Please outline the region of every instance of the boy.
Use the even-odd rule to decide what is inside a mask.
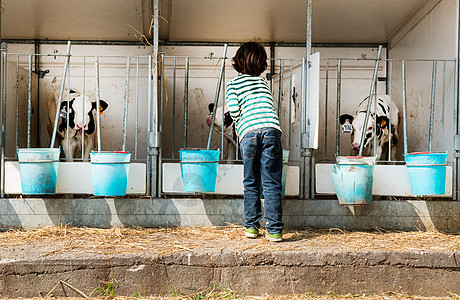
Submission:
[[[265,202],[266,238],[270,241],[278,242],[282,240],[282,231],[283,227],[282,216],[281,191],[282,159],[281,132],[280,123],[273,104],[273,99],[267,81],[259,75],[267,68],[267,55],[263,46],[255,42],[247,42],[240,46],[233,58],[233,66],[239,75],[227,83],[226,102],[230,113],[236,125],[236,130],[240,140],[240,145],[244,168],[244,177],[243,181],[244,187],[245,237],[254,238],[258,237],[262,213],[260,195],[260,184],[262,180]]]

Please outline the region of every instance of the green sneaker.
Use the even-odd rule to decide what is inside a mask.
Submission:
[[[265,237],[268,240],[272,242],[278,242],[282,241],[282,238],[283,234],[281,233],[270,233],[266,232]]]
[[[257,237],[259,233],[258,229],[254,228],[245,228],[245,236],[248,238],[257,238]]]

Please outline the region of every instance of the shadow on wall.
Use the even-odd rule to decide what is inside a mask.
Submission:
[[[115,212],[121,224],[119,225],[128,226],[155,227],[181,226],[181,217],[179,214],[178,210],[171,199],[159,199],[142,197],[142,198],[131,199],[121,198],[115,198],[114,201]]]
[[[20,201],[23,199],[12,199],[2,198],[4,199],[0,199],[0,226],[9,227],[18,227],[23,226],[23,225],[19,216],[11,202],[12,201]]]
[[[112,226],[112,220],[111,211],[107,202],[104,198],[99,199],[95,198],[96,199],[43,199],[49,217],[53,225],[57,226],[61,225],[78,226],[78,227],[83,226],[101,228],[108,228]]]
[[[451,233],[456,233],[460,232],[460,201],[432,201],[428,200],[426,201],[420,201],[424,204],[421,209],[425,209],[426,213],[425,217],[420,218],[425,222],[427,230],[434,230]]]

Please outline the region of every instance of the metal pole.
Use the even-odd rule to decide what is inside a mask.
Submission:
[[[446,85],[446,61],[444,61],[443,64],[443,75],[442,84],[443,82],[442,91],[442,112],[441,110],[442,115],[441,117],[442,121],[441,142],[441,152],[444,148],[444,140],[445,120],[445,105]]]
[[[329,95],[328,91],[329,71],[329,59],[326,59],[325,81],[325,128],[324,140],[325,154],[325,159],[327,159],[328,153],[327,149],[328,143],[327,135],[328,133],[327,129],[328,127],[328,109]]]
[[[407,116],[406,95],[406,80],[405,76],[406,76],[405,64],[405,60],[402,60],[401,64],[402,74],[402,90],[403,110],[403,121],[404,141],[404,153],[406,154],[408,153],[407,128]]]
[[[138,140],[139,116],[139,66],[139,57],[137,57],[136,60],[136,88],[135,109],[135,117],[136,115],[135,122],[135,133],[134,140],[135,138],[134,145],[134,158],[137,159],[138,155]]]
[[[184,91],[184,148],[187,148],[187,133],[188,129],[187,125],[188,121],[188,90],[189,70],[189,57],[185,57],[185,72]]]
[[[306,58],[302,58],[301,73],[301,103],[300,107],[301,113],[301,139],[303,138],[304,124],[302,121],[306,114],[306,108],[304,104],[305,100],[304,100],[306,93],[305,91],[306,87],[306,82],[305,78],[306,74]],[[302,150],[301,151],[301,156],[300,179],[300,186],[301,198],[305,198],[305,193],[306,188],[304,187],[309,183],[305,180],[307,172],[305,166],[305,160],[303,156],[304,152],[303,150],[303,146],[301,145]]]
[[[175,140],[175,128],[176,102],[176,57],[174,57],[173,64],[173,87],[172,112],[172,157],[174,160],[175,156],[176,143]]]
[[[5,160],[6,126],[6,109],[7,87],[7,53],[6,44],[3,43],[1,44],[2,50],[2,103],[1,107],[2,113],[2,130],[0,134],[1,156],[1,186],[0,195],[2,199],[4,197],[5,181]]]
[[[152,93],[153,70],[152,65],[152,55],[150,55],[148,59],[148,77],[147,82],[148,90],[147,113],[147,158],[146,156],[147,164],[147,171],[146,186],[148,195],[152,196],[151,189],[152,165],[153,164],[151,155],[152,155],[150,149],[153,143],[150,139],[151,135],[151,119]]]
[[[130,69],[130,57],[127,57],[126,68],[125,90],[124,104],[123,125],[123,138],[122,151],[126,151],[127,128],[127,121],[128,107],[129,89]]]
[[[459,103],[459,77],[460,79],[459,72],[459,57],[455,60],[454,83],[454,99],[453,122],[454,126],[453,133],[453,145],[457,144],[456,143],[456,139],[458,136],[458,117],[459,111],[458,113]],[[458,166],[457,147],[454,146],[453,165],[453,187],[452,187],[454,199],[458,201],[459,197],[459,193],[458,184],[459,180],[458,175]]]
[[[339,119],[340,121],[341,100],[341,59],[337,59],[337,94],[336,115],[336,156],[339,156],[340,150],[340,124]]]
[[[15,136],[16,144],[15,146],[18,147],[19,139],[18,130],[19,132],[19,54],[17,54],[16,57],[16,123],[15,130],[16,138]],[[15,158],[17,158],[17,152],[15,152]]]
[[[83,98],[82,104],[83,102],[82,107],[84,113],[85,111],[85,96],[86,82],[85,84],[86,78],[86,57],[83,57],[83,76],[82,95],[82,100]],[[82,126],[82,136],[81,155],[82,161],[84,158],[84,150],[85,130],[85,126]],[[82,122],[84,125],[84,116],[82,116]],[[70,85],[69,88],[70,90]]]
[[[153,15],[153,47],[154,45],[153,54],[153,68],[152,89],[152,112],[151,110],[152,118],[151,117],[152,125],[151,130],[150,146],[151,154],[153,157],[151,161],[151,169],[152,173],[151,182],[151,195],[157,197],[159,196],[159,192],[157,189],[157,182],[162,179],[158,177],[158,163],[160,163],[160,169],[161,167],[161,162],[162,161],[158,162],[158,154],[159,142],[161,139],[158,132],[158,87],[159,67],[158,63],[159,43],[159,0],[154,0]]]
[[[95,58],[95,62],[96,82],[96,102],[97,110],[96,114],[97,132],[97,146],[98,152],[101,152],[101,130],[100,109],[100,84],[99,63],[99,58],[97,55]]]
[[[66,112],[67,116],[70,116],[70,66],[67,71],[67,95],[68,104],[66,107]],[[71,149],[70,148],[70,135],[68,134],[66,134],[66,146],[67,150]],[[66,132],[70,132],[69,128],[70,128],[70,121],[66,122]],[[66,152],[66,159],[69,159],[70,155],[69,151],[67,151]]]
[[[431,152],[432,146],[432,139],[433,129],[434,115],[435,103],[436,85],[437,61],[433,60],[432,80],[431,100],[430,113],[430,117],[429,134],[428,151]]]
[[[393,63],[390,59],[389,64],[389,72],[388,77],[389,79],[387,88],[389,92],[388,93],[390,102],[389,117],[389,122],[388,126],[389,134],[388,153],[388,161],[392,160],[391,156],[392,132],[392,108],[391,110],[392,104],[392,73]]]
[[[380,45],[378,49],[377,59],[376,59],[373,76],[370,90],[368,99],[368,103],[364,122],[364,126],[367,126],[368,122],[371,104],[372,100],[372,96],[374,92],[374,86],[376,81],[378,69],[378,67],[381,55],[382,50],[382,46]],[[362,156],[364,138],[367,130],[363,130],[361,136],[359,154],[357,155]]]
[[[289,115],[288,120],[288,149],[291,150],[291,142],[292,122],[292,98],[293,78],[293,61],[291,58],[290,63],[289,90],[289,94],[288,99],[289,105],[288,110],[289,108],[288,117]]]
[[[28,56],[28,69],[29,67],[28,74],[28,104],[27,123],[27,148],[31,148],[31,124],[32,104],[32,56],[30,53]]]
[[[279,85],[278,104],[278,116],[280,120],[281,118],[281,112],[283,93],[283,89],[284,71],[284,60],[282,59],[280,59],[280,68]],[[281,119],[280,122],[281,124]]]
[[[72,42],[68,41],[67,48],[67,55],[65,59],[64,68],[61,83],[59,94],[58,102],[57,104],[54,122],[54,125],[52,137],[50,144],[50,148],[53,148],[55,143],[56,136],[60,110],[60,104],[62,100],[62,99],[67,71],[70,59],[70,53],[71,43]]]
[[[164,71],[160,71],[159,73],[160,79],[160,108],[158,116],[159,129],[158,130],[159,137],[163,137],[163,123],[164,103],[165,87],[164,82],[165,80],[164,75]],[[157,147],[158,145],[158,161],[160,162],[160,166],[158,169],[158,190],[157,188],[158,197],[161,197],[162,189],[162,170],[161,166],[163,149],[162,148],[162,141],[160,138]],[[160,61],[159,65],[161,69],[164,68],[164,55],[163,52],[160,56]]]
[[[211,141],[212,133],[213,132],[216,110],[217,110],[218,100],[221,88],[224,69],[225,67],[225,63],[228,45],[229,44],[225,44],[224,47],[221,64],[221,67],[215,95],[213,111],[212,119],[209,131],[207,144],[207,148],[209,151]],[[222,128],[223,132],[224,128]]]

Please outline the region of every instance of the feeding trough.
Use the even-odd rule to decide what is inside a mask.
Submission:
[[[345,205],[352,205],[350,206],[369,204],[372,199],[373,178],[373,174],[376,157],[347,156],[343,157],[339,155],[336,159],[336,163],[332,172],[332,177],[337,196],[340,204]]]
[[[18,157],[19,163],[22,193],[26,195],[31,194],[54,194],[56,191],[56,186],[59,163],[60,148],[27,148],[21,149],[17,148]]]
[[[131,155],[129,152],[123,151],[106,151],[96,152],[92,151],[90,155],[91,159],[92,180],[93,186],[93,194],[99,196],[125,196],[127,191],[127,183],[129,172],[130,159]]]

